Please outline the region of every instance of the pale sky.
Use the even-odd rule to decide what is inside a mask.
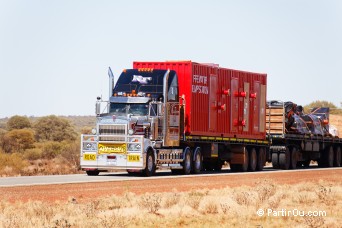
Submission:
[[[342,100],[342,1],[336,0],[220,0],[143,0],[0,0],[0,118],[16,115],[37,116],[54,115],[94,115],[96,96],[102,96],[105,100],[108,96],[108,66],[112,69],[117,78],[122,70],[131,68],[133,60],[146,61],[187,60],[206,63],[217,63],[222,67],[268,74],[268,99],[287,100],[304,105],[316,100],[327,100],[340,107]]]

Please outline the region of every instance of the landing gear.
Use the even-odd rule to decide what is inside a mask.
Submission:
[[[231,171],[235,172],[239,171],[242,172],[246,172],[248,170],[249,160],[249,154],[247,150],[245,149],[244,149],[242,154],[240,155],[242,163],[240,164],[230,164],[230,167]]]
[[[290,167],[291,169],[295,169],[297,168],[298,156],[298,152],[296,148],[294,146],[291,151],[291,160]]]

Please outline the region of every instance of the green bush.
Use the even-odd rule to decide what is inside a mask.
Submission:
[[[5,133],[2,138],[2,145],[1,145],[3,150],[8,153],[15,152],[21,152],[27,149],[33,148],[34,142],[35,142],[33,130],[29,129],[15,129]]]
[[[63,143],[51,141],[47,142],[46,141],[43,145],[42,152],[42,157],[47,159],[51,159],[56,157],[61,154],[62,150],[64,146]]]
[[[28,160],[34,160],[41,159],[42,157],[42,150],[38,148],[31,148],[33,149],[28,149],[24,151],[24,158]]]
[[[7,129],[10,131],[16,129],[32,128],[31,127],[31,123],[28,117],[24,116],[15,115],[8,120],[7,125]]]

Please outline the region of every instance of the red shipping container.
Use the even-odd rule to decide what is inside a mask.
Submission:
[[[185,130],[187,135],[198,136],[232,137],[236,138],[253,139],[265,139],[266,135],[265,119],[266,99],[266,91],[267,75],[263,74],[229,69],[220,67],[216,64],[202,64],[190,61],[168,61],[164,62],[133,62],[133,69],[146,68],[161,69],[165,70],[169,69],[177,72],[179,85],[179,95],[185,95],[186,105],[185,116],[186,128]]]

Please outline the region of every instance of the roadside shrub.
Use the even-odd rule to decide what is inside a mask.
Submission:
[[[70,142],[64,142],[63,147],[61,150],[61,156],[64,158],[77,169],[79,168],[80,164],[80,140],[76,140],[78,141]]]
[[[22,155],[18,154],[19,153],[8,154],[4,153],[0,153],[0,176],[13,176],[21,174],[24,169],[28,166],[28,162],[24,160],[23,159]]]
[[[39,159],[43,158],[42,157],[42,150],[37,148],[33,148],[31,149],[27,149],[24,153],[24,158],[31,161]]]
[[[18,129],[31,128],[31,123],[28,117],[24,116],[15,115],[10,118],[9,119],[6,125],[8,131],[15,130],[13,129]]]
[[[146,194],[142,196],[139,202],[139,206],[144,209],[148,209],[146,210],[150,213],[157,213],[161,206],[161,195],[159,194],[154,193],[152,194]]]
[[[36,132],[36,137],[37,141],[55,141],[60,142],[66,140],[75,140],[77,136],[77,134],[73,127],[68,120],[54,115],[43,117],[42,117],[34,124],[34,128]]]
[[[268,180],[261,180],[256,182],[256,189],[258,196],[259,201],[262,203],[264,202],[276,193],[276,185],[272,182]]]
[[[57,142],[50,141],[43,144],[42,153],[42,157],[47,159],[51,159],[56,157],[56,156],[60,155],[63,148],[63,144],[58,142]]]
[[[2,139],[2,147],[4,151],[8,153],[13,152],[21,152],[27,149],[33,148],[35,146],[33,146],[35,141],[34,136],[34,132],[30,129],[14,129],[4,134],[3,138]]]
[[[218,207],[217,203],[213,201],[210,201],[206,203],[204,207],[204,214],[217,214],[218,212]]]

